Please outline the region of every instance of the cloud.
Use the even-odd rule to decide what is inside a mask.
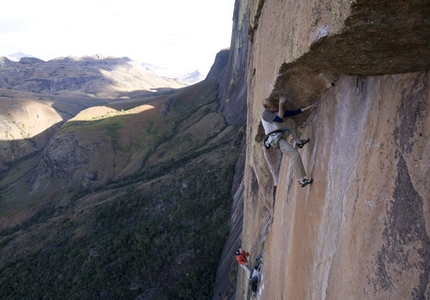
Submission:
[[[200,68],[204,72],[208,71],[218,51],[230,45],[234,0],[140,0],[77,0],[68,2],[53,0],[18,0],[9,2],[0,12],[0,55],[7,55],[19,51],[30,54],[45,60],[68,55],[79,56],[92,55],[98,53],[111,56],[127,56],[136,61],[150,63],[179,71],[193,71]]]

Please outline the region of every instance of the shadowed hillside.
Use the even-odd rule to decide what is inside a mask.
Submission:
[[[3,169],[7,169],[6,164],[43,149],[47,141],[46,137],[52,134],[48,129],[54,129],[80,112],[90,107],[108,105],[118,110],[132,108],[149,101],[154,97],[171,93],[174,89],[183,87],[187,84],[174,80],[159,77],[148,71],[139,64],[127,58],[118,58],[98,56],[80,58],[72,57],[54,59],[47,62],[34,58],[24,57],[18,62],[11,61],[4,57],[0,57],[0,127],[4,130],[0,131],[0,177]]]
[[[3,140],[3,164],[0,182],[1,231],[0,236],[0,296],[9,299],[67,297],[77,299],[206,299],[211,295],[217,265],[230,228],[231,193],[237,160],[243,148],[244,130],[241,125],[230,125],[223,116],[218,97],[219,86],[216,77],[191,86],[157,92],[140,90],[116,91],[116,96],[105,99],[98,94],[91,103],[92,96],[80,88],[78,93],[66,89],[59,94],[31,90],[26,84],[5,87],[3,95],[9,102],[2,117],[8,134]],[[82,87],[89,87],[84,79]],[[60,109],[60,105],[67,105],[67,109]],[[77,103],[85,106],[79,110]]]

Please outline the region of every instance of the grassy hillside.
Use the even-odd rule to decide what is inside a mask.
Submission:
[[[128,110],[121,110],[120,102],[115,102],[115,108],[93,108],[82,112],[61,127],[44,150],[24,159],[0,180],[2,214],[1,219],[10,225],[0,233],[0,298],[5,299],[141,299],[208,299],[212,291],[217,264],[228,232],[231,201],[231,186],[243,132],[238,126],[228,126],[218,109],[216,81],[206,81],[148,101]],[[72,134],[75,142],[72,146],[75,160],[64,161],[68,152],[57,155],[59,140],[65,145]],[[89,174],[97,174],[96,179],[85,180]],[[76,157],[85,157],[77,166]]]

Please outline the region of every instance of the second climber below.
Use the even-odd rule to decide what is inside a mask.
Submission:
[[[262,114],[262,124],[264,128],[266,137],[265,136],[264,143],[267,148],[271,147],[280,149],[282,153],[288,156],[294,175],[298,180],[302,188],[303,187],[312,183],[314,179],[306,178],[306,174],[301,157],[297,149],[286,140],[290,133],[300,149],[311,139],[301,140],[295,122],[289,117],[297,115],[309,109],[316,107],[316,102],[306,107],[292,111],[285,110],[283,105],[285,101],[285,97],[280,97],[278,105],[276,105],[276,99],[270,98],[263,99],[263,105],[265,109]]]

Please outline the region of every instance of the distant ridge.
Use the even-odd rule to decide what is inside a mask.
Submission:
[[[32,55],[26,54],[22,52],[18,52],[16,53],[15,53],[7,55],[7,58],[13,61],[20,61],[20,59],[24,57],[36,58],[38,58]]]
[[[201,74],[199,70],[187,73],[182,73],[174,71],[148,63],[140,63],[146,70],[152,73],[157,76],[176,80],[182,82],[187,85],[195,84],[205,79],[205,75]],[[12,61],[19,62],[23,58],[32,58],[22,62],[26,63],[31,62],[35,62],[34,58],[43,62],[43,61],[35,56],[21,52],[20,51],[15,53],[7,55],[5,57]],[[76,60],[92,58],[95,59],[114,59],[111,57],[105,56],[100,54],[96,54],[91,56],[76,57],[72,56],[53,58],[52,61],[62,61],[64,62],[68,60],[74,61]]]
[[[138,90],[153,91],[162,88],[181,88],[190,84],[184,81],[159,76],[143,67],[139,62],[132,61],[129,57],[111,57],[98,54],[91,56],[78,57],[72,56],[55,58],[45,62],[33,56],[28,56],[24,54],[15,54],[14,59],[21,57],[19,61],[14,61],[6,57],[0,57],[0,87],[36,93],[56,93],[60,91],[79,91],[85,94],[90,93],[99,97],[116,98],[120,93]]]
[[[158,76],[163,77],[174,79],[178,79],[183,82],[189,84],[193,84],[201,81],[204,79],[204,75],[199,72],[199,70],[196,70],[192,72],[184,74],[182,73],[169,70],[166,68],[161,67],[148,63],[142,63],[141,65],[148,71],[153,73]]]

